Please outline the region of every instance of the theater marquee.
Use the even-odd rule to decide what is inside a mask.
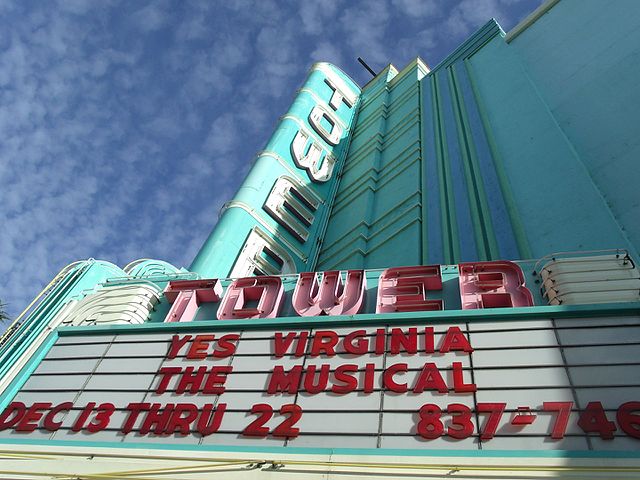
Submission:
[[[201,444],[258,445],[383,448],[586,449],[633,448],[640,437],[640,399],[635,366],[623,360],[637,357],[640,341],[640,320],[629,316],[624,323],[606,318],[503,322],[481,321],[454,324],[385,322],[381,316],[379,325],[260,330],[245,329],[155,333],[62,335],[0,417],[3,437],[48,438],[59,440]]]

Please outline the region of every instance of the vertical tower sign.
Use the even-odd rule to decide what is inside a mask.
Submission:
[[[264,151],[260,152],[250,172],[234,198],[225,205],[220,220],[191,265],[190,270],[207,277],[246,277],[256,274],[278,275],[314,269],[319,247],[318,241],[326,226],[330,207],[337,188],[337,180],[346,155],[360,91],[357,85],[343,73],[328,63],[315,64],[289,110],[282,118]],[[220,255],[224,252],[239,252],[237,256]]]

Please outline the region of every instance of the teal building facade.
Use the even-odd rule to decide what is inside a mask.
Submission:
[[[433,69],[418,57],[400,70],[390,64],[362,87],[334,65],[315,64],[233,198],[226,205],[190,266],[179,268],[161,260],[139,259],[122,268],[94,258],[73,263],[60,272],[0,339],[0,450],[10,459],[5,473],[21,478],[150,478],[205,479],[218,469],[231,479],[290,473],[306,478],[369,478],[374,475],[494,478],[515,471],[524,478],[636,478],[640,472],[640,383],[636,372],[640,361],[640,227],[639,223],[640,139],[640,4],[632,0],[603,1],[549,0],[507,34],[491,19]]]
[[[637,258],[640,236],[636,213],[639,199],[636,192],[638,147],[637,107],[640,101],[635,82],[638,77],[638,29],[635,17],[624,13],[633,9],[633,2],[559,2],[526,27],[506,35],[492,19],[431,71],[419,58],[399,72],[391,64],[362,88],[346,157],[336,170],[338,187],[328,207],[328,221],[321,217],[316,222],[320,231],[313,231],[321,252],[303,267],[310,271],[355,268],[383,268],[390,265],[446,264],[499,259],[520,260],[538,258],[554,252],[581,251],[622,248]],[[261,211],[264,200],[258,193],[247,201]],[[230,276],[231,268],[202,271],[221,277]],[[213,234],[226,229],[226,211]],[[596,22],[617,27],[606,31],[595,27]],[[197,272],[201,267],[200,256],[192,266]],[[272,141],[266,148],[279,149]]]

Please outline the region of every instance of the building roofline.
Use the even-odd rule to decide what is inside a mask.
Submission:
[[[442,68],[446,68],[460,59],[469,57],[472,55],[488,42],[498,35],[505,35],[500,26],[493,18],[488,21],[461,44],[450,54],[430,71],[428,75],[431,75]]]
[[[542,16],[545,14],[561,0],[547,0],[524,19],[517,25],[508,32],[505,37],[505,41],[509,43],[528,28],[534,23]]]

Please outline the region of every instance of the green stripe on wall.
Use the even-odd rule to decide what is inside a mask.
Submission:
[[[431,78],[433,105],[433,113],[435,132],[435,141],[436,145],[439,187],[442,212],[442,226],[443,244],[444,250],[443,254],[445,263],[452,264],[456,263],[460,258],[460,249],[459,245],[455,211],[455,202],[453,196],[448,152],[446,146],[446,135],[442,118],[441,103],[441,98],[438,86],[438,80],[434,74]]]
[[[479,113],[482,122],[496,172],[506,207],[511,223],[514,235],[521,259],[527,259],[532,258],[531,250],[524,227],[517,208],[515,202],[501,156],[491,129],[491,125],[474,77],[473,70],[469,60],[465,58],[464,63]]]
[[[466,110],[454,67],[448,67],[449,78],[454,104],[454,109],[458,131],[458,139],[463,159],[463,163],[467,180],[468,198],[472,215],[477,246],[477,252],[479,260],[491,260],[499,258],[499,254],[497,242],[493,228],[489,207],[481,175],[474,143]]]

